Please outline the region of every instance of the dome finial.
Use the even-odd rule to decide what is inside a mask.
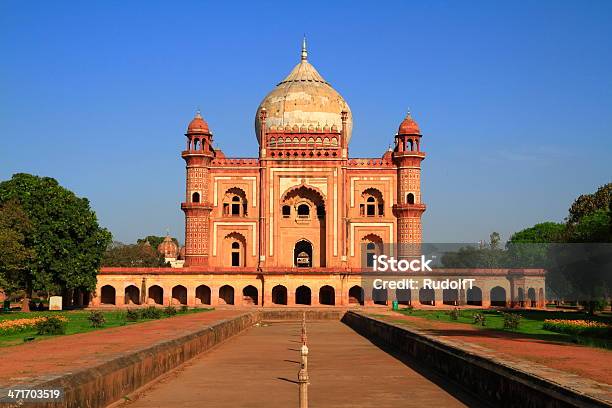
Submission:
[[[193,117],[198,118],[202,119],[201,111],[199,105],[196,110],[195,116]]]
[[[303,39],[301,55],[301,60],[307,60],[308,53],[307,50],[306,36],[304,33]]]

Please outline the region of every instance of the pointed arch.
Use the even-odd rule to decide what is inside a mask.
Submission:
[[[242,188],[234,186],[226,190],[223,197],[223,216],[230,216],[239,217],[248,216],[248,202],[247,198],[246,193]]]

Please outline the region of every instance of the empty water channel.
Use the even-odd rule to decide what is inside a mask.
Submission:
[[[121,405],[132,407],[200,407],[204,406],[227,407],[298,407],[297,373],[300,367],[301,321],[265,321],[235,336],[216,348],[200,355],[146,387],[133,400]],[[414,366],[388,353],[337,320],[307,321],[307,335],[309,351],[308,366],[310,381],[308,392],[311,407],[437,407],[484,406],[456,386],[433,373]]]

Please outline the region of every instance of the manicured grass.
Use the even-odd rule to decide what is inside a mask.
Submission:
[[[24,319],[45,316],[63,316],[69,319],[66,328],[66,335],[81,333],[97,330],[103,330],[107,328],[129,325],[133,325],[152,320],[153,319],[144,319],[132,322],[126,320],[126,311],[122,310],[102,311],[105,318],[105,323],[103,327],[99,328],[93,328],[88,318],[90,311],[78,310],[80,311],[36,312],[25,313],[19,312],[14,312],[0,313],[0,322],[5,320]],[[28,339],[28,341],[37,341],[48,338],[55,337],[47,335],[43,336],[37,335],[35,327],[15,333],[0,334],[0,347],[5,347],[23,343]],[[211,308],[195,308],[182,313],[178,313],[177,316],[214,310]],[[172,317],[163,315],[161,319]]]
[[[510,311],[510,313],[519,313],[522,317],[517,330],[504,329],[504,319],[501,311],[489,309],[460,309],[458,319],[453,321],[448,311],[412,309],[402,309],[398,312],[410,316],[438,321],[471,325],[480,329],[511,332],[542,340],[567,342],[602,348],[612,349],[612,340],[596,338],[549,331],[543,328],[544,320],[549,319],[580,320],[578,319],[594,320],[610,324],[612,320],[611,315],[590,316],[581,312],[573,312],[538,310],[530,310]],[[474,320],[473,316],[478,313],[486,316],[486,326],[473,324]],[[404,321],[394,321],[398,323],[407,323]]]

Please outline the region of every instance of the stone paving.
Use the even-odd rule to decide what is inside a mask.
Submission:
[[[176,407],[184,408],[209,406],[221,407],[298,407],[297,373],[299,369],[300,322],[267,322],[229,340],[218,348],[195,358],[137,395],[135,401],[121,405],[131,408]],[[418,372],[381,350],[340,322],[334,321],[315,321],[308,323],[308,343],[310,350],[308,362],[310,381],[309,391],[310,407],[443,407],[480,406],[479,402],[472,399],[442,379],[430,373]]]

